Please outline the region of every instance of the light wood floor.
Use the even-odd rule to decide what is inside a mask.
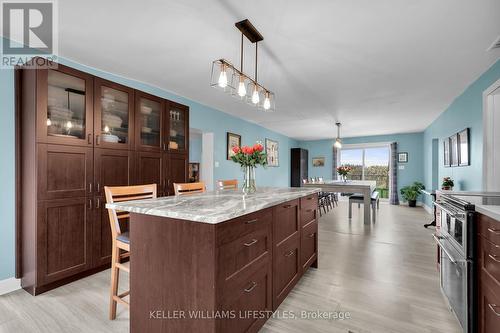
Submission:
[[[321,217],[319,227],[319,270],[310,269],[278,309],[283,317],[293,315],[300,317],[302,311],[309,311],[311,316],[314,311],[333,312],[349,312],[351,318],[342,320],[324,319],[295,319],[271,318],[261,331],[266,333],[297,332],[345,332],[361,333],[372,332],[419,332],[452,333],[461,331],[457,321],[447,308],[439,288],[438,275],[435,268],[435,248],[431,236],[432,230],[426,230],[421,225],[431,217],[421,208],[398,207],[381,204],[376,223],[370,226],[363,225],[361,211],[355,208],[352,221],[348,223],[346,202],[341,202],[340,207]],[[0,297],[0,332],[65,332],[128,332],[128,311],[122,306],[118,305],[117,321],[107,320],[108,307],[109,271],[105,271],[38,296],[34,297],[21,290]],[[128,288],[127,277],[124,273],[121,281],[122,289]]]

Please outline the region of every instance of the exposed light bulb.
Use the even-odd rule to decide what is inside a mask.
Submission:
[[[104,128],[104,132],[107,133],[109,133],[110,130],[108,126],[106,125]]]
[[[67,129],[71,129],[73,126],[72,122],[70,121],[69,120],[66,124],[66,127]]]
[[[263,107],[265,110],[269,110],[271,106],[269,97],[269,93],[266,93],[266,95],[263,105]]]
[[[337,138],[334,144],[335,149],[336,148],[340,148],[342,147],[341,140],[338,138]]]
[[[49,119],[47,119],[46,124],[47,126],[51,126],[52,124],[51,120]]]
[[[227,87],[227,84],[228,82],[226,70],[224,65],[222,65],[221,68],[221,72],[219,77],[218,82],[219,87],[223,88]]]
[[[244,79],[242,75],[240,78],[238,90],[238,94],[240,97],[244,97],[246,94],[246,89]]]
[[[257,104],[258,104],[260,99],[259,96],[258,89],[259,88],[255,87],[252,95],[252,103]]]

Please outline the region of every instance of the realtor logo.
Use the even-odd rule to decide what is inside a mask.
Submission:
[[[56,16],[56,3],[53,1],[38,1],[34,0],[29,2],[13,1],[2,1],[2,55],[2,66],[8,66],[23,64],[33,56],[42,56],[49,59],[57,53]]]

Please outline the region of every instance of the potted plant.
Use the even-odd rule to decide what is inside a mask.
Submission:
[[[444,177],[443,179],[442,186],[442,190],[453,190],[454,184],[453,178],[452,180],[451,177]]]
[[[236,146],[232,148],[234,155],[231,156],[232,161],[239,164],[244,172],[244,182],[242,188],[243,194],[250,194],[256,192],[255,173],[255,169],[258,165],[267,166],[267,155],[263,152],[264,148],[261,143],[257,142],[254,146],[241,146],[243,147]]]
[[[352,167],[348,166],[340,166],[338,167],[337,168],[337,173],[341,176],[345,183],[347,180],[347,175],[352,171]]]
[[[400,189],[400,192],[403,198],[403,200],[408,201],[408,206],[411,207],[416,207],[416,201],[421,192],[426,187],[420,182],[415,182],[411,185],[409,185],[404,187]]]

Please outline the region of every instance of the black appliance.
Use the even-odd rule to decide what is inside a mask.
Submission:
[[[291,148],[291,187],[301,187],[303,179],[308,179],[308,150],[300,148]]]
[[[440,279],[441,289],[446,298],[451,309],[455,314],[465,333],[475,332],[477,314],[476,297],[476,279],[475,266],[476,262],[475,239],[475,206],[470,202],[452,195],[445,194],[440,196],[438,201],[434,203],[436,209],[440,211],[440,220],[434,238],[440,249]]]

